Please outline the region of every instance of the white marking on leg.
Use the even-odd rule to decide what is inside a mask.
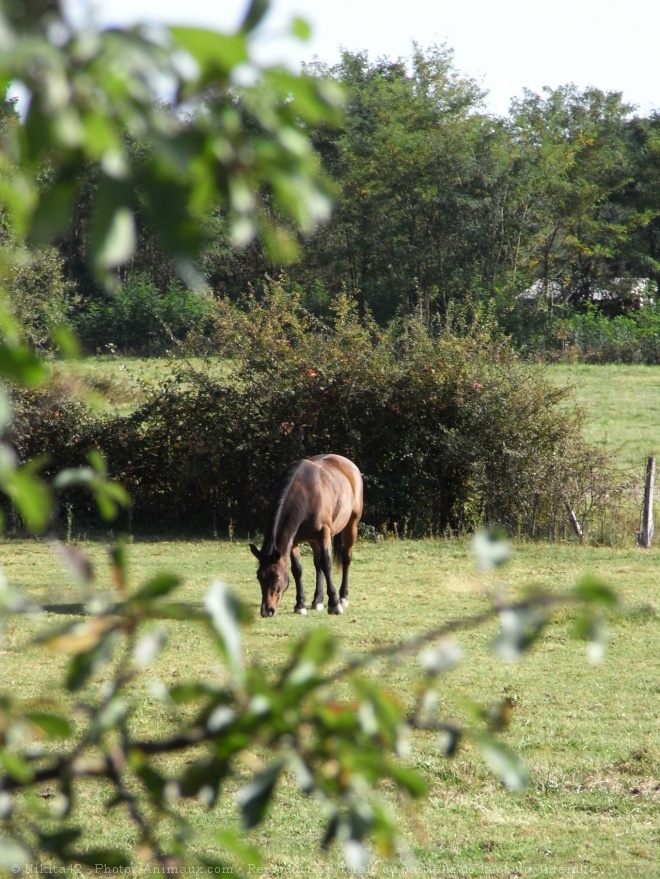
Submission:
[[[301,615],[307,615],[307,608],[305,607],[303,607],[298,609],[298,613]]]
[[[346,598],[341,598],[341,605],[342,603],[343,607],[347,607],[349,604],[349,600]]]
[[[317,602],[314,607],[314,609],[318,611],[322,611],[324,606],[322,602]]]

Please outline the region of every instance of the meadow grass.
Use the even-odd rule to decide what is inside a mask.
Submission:
[[[359,541],[353,563],[350,606],[342,617],[293,615],[293,596],[288,592],[275,619],[258,618],[259,591],[249,550],[243,541],[137,541],[128,548],[133,586],[163,569],[181,573],[186,580],[176,598],[199,607],[211,579],[223,578],[256,613],[243,635],[247,659],[274,671],[285,659],[298,636],[320,625],[330,628],[340,639],[342,656],[360,655],[455,618],[485,610],[495,596],[515,598],[531,586],[556,591],[568,590],[585,571],[603,578],[618,591],[622,607],[606,615],[610,641],[604,663],[589,665],[584,644],[571,638],[571,612],[561,609],[534,650],[517,664],[498,660],[488,647],[497,630],[496,622],[457,638],[465,660],[441,682],[440,701],[446,718],[463,718],[465,696],[487,706],[506,695],[515,705],[512,722],[502,738],[525,759],[532,775],[529,789],[517,795],[506,791],[469,744],[450,760],[445,758],[434,733],[413,733],[408,761],[428,780],[429,796],[419,805],[399,800],[385,784],[380,792],[389,802],[422,875],[566,876],[581,874],[630,877],[658,875],[660,800],[660,684],[658,673],[660,601],[655,591],[658,552],[520,542],[509,565],[487,576],[476,572],[469,541]],[[45,541],[0,542],[0,562],[10,582],[48,610],[37,616],[11,618],[1,649],[2,689],[39,700],[55,693],[63,670],[62,659],[31,649],[27,663],[25,646],[38,631],[77,618],[80,598]],[[284,779],[265,823],[246,837],[261,847],[265,862],[261,875],[341,875],[342,864],[339,852],[319,853],[322,820],[317,805],[298,794],[292,780]],[[169,622],[169,644],[143,686],[131,692],[136,704],[133,726],[137,735],[164,736],[174,720],[147,683],[221,678],[226,672],[205,632],[189,622]],[[239,826],[233,794],[254,768],[247,763],[225,790],[219,806],[210,812],[197,802],[185,804],[185,815],[201,835],[204,853],[218,853],[214,833],[223,826]],[[77,814],[95,837],[130,848],[136,835],[120,811],[104,814],[104,787],[88,784]],[[408,709],[414,703],[417,660],[413,657],[374,663],[368,671]],[[87,542],[82,547],[94,562],[98,590],[111,590],[104,542]],[[375,877],[405,875],[403,864],[375,854],[369,874]],[[107,673],[96,676],[84,695],[97,698]],[[302,556],[308,585],[311,581],[311,555]]]
[[[175,356],[163,357],[131,357],[124,355],[99,355],[51,363],[52,376],[56,383],[65,385],[72,395],[85,401],[96,410],[115,415],[128,415],[146,401],[148,395],[166,382],[171,381],[184,364],[210,375],[225,376],[231,369],[231,361],[225,358],[212,357],[208,358],[191,357],[183,358]]]
[[[570,388],[572,397],[585,412],[584,436],[591,443],[602,446],[610,452],[621,466],[643,475],[647,456],[660,454],[660,366],[630,365],[555,364],[545,369],[548,379],[557,385]]]
[[[459,637],[465,659],[443,682],[439,700],[447,718],[464,717],[464,696],[486,705],[508,696],[516,708],[502,739],[525,758],[532,774],[529,788],[520,794],[507,793],[469,744],[451,760],[445,758],[434,734],[414,733],[408,759],[428,781],[429,794],[422,804],[409,804],[382,786],[422,875],[565,876],[586,874],[617,877],[656,876],[660,845],[657,828],[660,815],[660,685],[658,674],[660,599],[655,591],[658,551],[558,544],[520,543],[510,564],[493,575],[477,575],[467,541],[390,541],[358,543],[353,566],[351,604],[343,617],[293,615],[293,597],[287,592],[281,614],[269,621],[256,617],[243,635],[246,658],[273,670],[285,660],[297,636],[321,624],[339,634],[343,656],[362,654],[449,620],[478,613],[497,596],[515,597],[530,586],[559,591],[570,587],[587,571],[609,581],[621,597],[621,609],[606,615],[610,642],[605,662],[594,667],[587,662],[584,644],[572,640],[570,612],[561,609],[535,649],[519,663],[509,664],[496,659],[488,647],[497,629],[496,623]],[[25,644],[46,627],[78,618],[81,597],[45,541],[0,541],[0,565],[10,583],[47,608],[40,616],[11,618],[0,646],[0,689],[40,700],[56,692],[64,669],[63,659],[31,649],[26,663]],[[622,467],[642,472],[646,455],[657,452],[656,416],[660,403],[660,373],[655,367],[556,365],[545,369],[550,381],[572,387],[572,396],[586,412],[585,438],[605,445]],[[200,606],[211,579],[224,578],[257,613],[259,596],[251,555],[243,542],[164,540],[136,541],[130,548],[131,575],[134,586],[162,569],[180,573],[186,579],[177,599]],[[292,780],[284,779],[266,822],[246,837],[262,848],[266,865],[259,875],[341,875],[343,863],[338,852],[319,853],[322,820],[317,806],[298,795]],[[141,403],[173,361],[108,357],[57,367],[64,379],[81,378],[108,408],[125,415]],[[169,685],[191,679],[217,679],[226,673],[205,632],[188,623],[169,623],[169,643],[149,678]],[[131,848],[136,833],[119,810],[105,814],[103,785],[87,785],[77,815],[97,840]],[[239,825],[233,794],[254,768],[246,763],[212,812],[195,802],[185,804],[185,815],[201,835],[206,855],[218,851],[214,833],[221,827]],[[175,724],[169,711],[146,684],[131,694],[137,706],[132,724],[137,735],[165,735]],[[414,703],[417,668],[414,658],[372,664],[368,672],[386,686],[405,708]],[[106,543],[83,543],[97,570],[96,589],[111,590]],[[375,852],[369,875],[396,876],[406,872],[399,860],[386,861]],[[97,698],[105,679],[101,673],[84,695]],[[309,588],[311,556],[302,555]]]

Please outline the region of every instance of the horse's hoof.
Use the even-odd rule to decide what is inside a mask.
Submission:
[[[307,608],[305,607],[295,607],[293,612],[302,615],[307,615]]]
[[[322,602],[319,602],[314,605],[314,609],[317,611],[322,611],[324,608],[324,606]]]
[[[336,605],[328,605],[328,613],[338,615],[343,613],[343,609],[342,604],[338,602]]]
[[[342,598],[340,599],[342,607],[348,607],[349,603],[349,602],[348,598]]]

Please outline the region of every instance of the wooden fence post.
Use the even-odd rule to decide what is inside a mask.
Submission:
[[[641,547],[650,549],[652,541],[654,528],[653,519],[653,498],[655,471],[655,458],[650,456],[647,460],[642,525],[641,530],[638,534],[638,542]]]

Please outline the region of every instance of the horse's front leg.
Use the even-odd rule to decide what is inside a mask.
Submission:
[[[305,598],[302,580],[302,566],[300,560],[298,547],[294,547],[291,552],[290,556],[291,568],[296,586],[296,603],[294,608],[294,612],[303,615],[307,615],[307,609],[305,603]]]
[[[321,552],[322,548],[320,544],[313,543],[312,545],[316,578],[315,587],[315,591],[312,606],[313,610],[322,611],[324,606],[324,576],[321,558]]]
[[[343,613],[343,607],[338,597],[332,578],[331,545],[331,537],[329,529],[324,529],[320,557],[321,569],[325,578],[327,586],[328,602],[328,614],[339,614]]]

